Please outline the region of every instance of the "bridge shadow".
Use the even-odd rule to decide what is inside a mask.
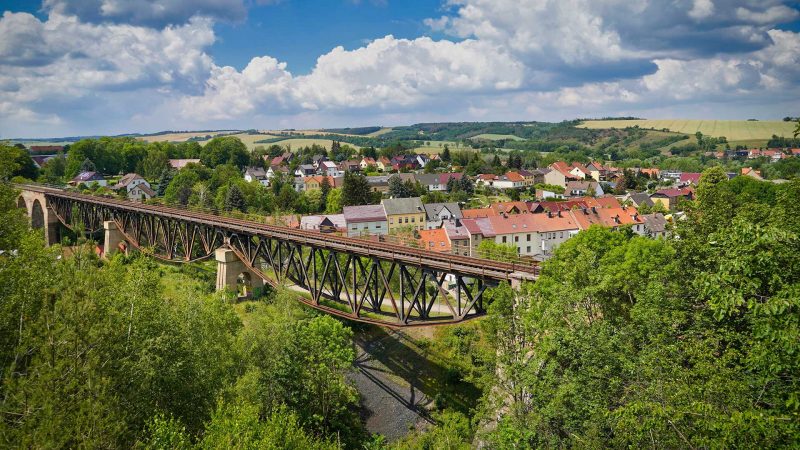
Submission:
[[[413,415],[417,422],[433,423],[430,413],[436,407],[448,407],[467,414],[480,397],[481,391],[473,384],[465,381],[448,379],[448,367],[442,359],[427,348],[419,347],[405,331],[360,324],[356,326],[355,342],[359,350],[355,365],[357,372],[356,383],[362,395],[362,409],[364,418],[370,431],[380,432],[390,438],[394,437],[376,428],[382,428],[383,415],[399,416],[397,409],[402,408],[407,420]],[[380,402],[366,397],[371,395],[379,397]],[[378,422],[377,427],[371,427],[370,422]],[[404,432],[414,423],[407,423]]]

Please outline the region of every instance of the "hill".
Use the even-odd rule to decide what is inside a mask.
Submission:
[[[744,121],[722,120],[694,120],[667,119],[663,120],[593,120],[583,122],[576,127],[592,129],[624,128],[637,126],[641,128],[660,130],[666,129],[670,131],[692,135],[699,131],[705,135],[716,137],[726,137],[729,142],[744,141],[766,141],[774,135],[786,137],[792,137],[796,124],[792,122],[776,121]]]

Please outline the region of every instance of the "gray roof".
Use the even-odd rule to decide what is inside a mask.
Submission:
[[[129,173],[120,178],[117,184],[112,187],[114,190],[123,188],[128,186],[129,184],[138,179],[142,179],[144,178],[135,173]]]
[[[411,197],[413,198],[408,198],[386,199],[382,201],[386,215],[408,214],[425,212],[423,205],[419,197]]]
[[[645,223],[645,227],[652,232],[657,233],[661,232],[662,234],[666,229],[666,219],[662,213],[654,213],[650,214],[646,214],[641,216]]]
[[[266,172],[263,168],[259,167],[248,167],[245,172],[245,175],[249,175],[254,178],[263,178],[266,176]]]
[[[82,172],[77,175],[72,181],[78,182],[103,180],[105,178],[100,174],[93,171],[87,172]]]
[[[640,193],[633,193],[629,195],[629,199],[633,202],[634,205],[638,207],[644,205],[650,207],[654,206],[654,203],[647,192],[642,192]]]
[[[348,206],[343,208],[343,215],[346,222],[349,223],[374,222],[379,221],[387,221],[383,205],[361,205],[359,206]]]
[[[460,208],[458,204],[454,202],[447,202],[445,203],[433,203],[425,204],[424,207],[426,214],[428,220],[438,220],[440,214],[445,208],[450,212],[452,217],[457,219],[461,219],[463,217]]]
[[[439,174],[415,174],[415,178],[420,184],[424,186],[435,185],[440,185],[440,178]]]

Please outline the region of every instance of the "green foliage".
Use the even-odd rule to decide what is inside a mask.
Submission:
[[[31,180],[35,180],[38,176],[39,171],[26,150],[13,146],[0,143],[0,182],[15,177],[22,177]]]
[[[486,239],[481,241],[478,247],[478,252],[483,258],[505,262],[509,262],[517,260],[518,258],[517,248],[513,245],[509,244],[501,244],[489,239]]]
[[[246,211],[246,205],[244,195],[240,189],[235,183],[228,188],[225,198],[225,210],[230,211],[234,210],[244,212]]]
[[[373,193],[369,184],[364,176],[360,174],[351,172],[346,172],[344,178],[341,190],[341,206],[367,205],[376,203],[379,199]]]
[[[211,139],[203,148],[200,154],[200,159],[202,164],[212,169],[221,164],[230,164],[242,169],[249,163],[250,156],[244,143],[236,137],[230,136],[224,136]]]
[[[493,294],[486,329],[494,336],[499,374],[504,374],[495,386],[508,411],[494,430],[481,437],[492,447],[736,447],[792,447],[800,437],[797,374],[800,370],[800,274],[796,262],[800,244],[796,199],[800,192],[800,181],[778,186],[753,180],[729,181],[721,169],[711,169],[702,175],[696,201],[687,206],[687,219],[677,223],[678,240],[652,240],[593,226],[560,246],[544,267],[538,281],[517,294],[499,289]]]

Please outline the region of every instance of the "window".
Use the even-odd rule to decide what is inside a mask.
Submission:
[[[443,241],[440,242],[441,247],[445,247],[445,242]]]
[[[514,242],[518,242],[519,240],[519,236],[514,236]]]
[[[532,252],[531,251],[531,246],[527,246],[526,251],[528,253]]]
[[[411,223],[415,223],[415,219],[413,216],[411,219]]]
[[[531,234],[527,234],[527,241],[530,242],[531,240]]]
[[[376,230],[377,229],[380,229],[381,227],[381,223],[380,225],[379,223],[375,225]]]
[[[502,238],[502,242],[505,243],[507,242],[507,239],[504,235]]]
[[[389,224],[393,224],[394,223],[394,219],[392,218],[389,219]]]
[[[409,218],[407,217],[405,217],[405,223],[409,223]]]
[[[563,232],[560,232],[560,236],[558,237],[563,238]]]

